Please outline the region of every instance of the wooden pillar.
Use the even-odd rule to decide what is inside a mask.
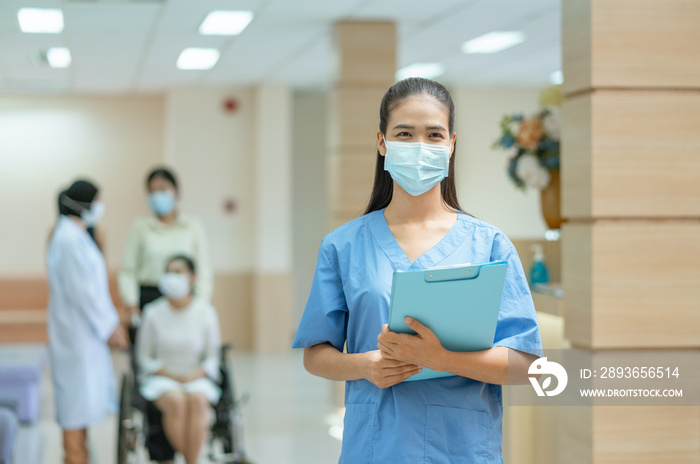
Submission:
[[[337,69],[336,81],[330,95],[330,132],[329,189],[332,227],[336,227],[362,214],[370,195],[373,182],[376,158],[376,133],[379,122],[379,107],[382,96],[394,80],[396,64],[396,32],[394,22],[344,21],[336,24],[334,32]]]
[[[394,23],[370,21],[342,21],[335,24],[334,32],[337,73],[334,86],[330,93],[329,107],[329,142],[328,179],[330,215],[330,229],[335,228],[362,215],[370,197],[376,164],[376,134],[379,124],[379,106],[384,93],[395,82],[396,58],[396,29]],[[336,405],[343,406],[344,382],[334,382],[334,397]]]
[[[562,214],[570,221],[563,226],[562,275],[565,294],[565,334],[577,348],[700,348],[700,129],[700,1],[687,0],[563,0],[563,54],[564,90],[562,149]],[[700,463],[700,407],[672,408],[650,407],[605,407],[581,408],[567,419],[562,434],[566,463],[657,462]]]

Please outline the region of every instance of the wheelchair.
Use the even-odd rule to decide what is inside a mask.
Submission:
[[[208,449],[208,457],[210,462],[218,464],[252,464],[246,459],[243,443],[243,427],[241,413],[241,409],[248,396],[237,397],[235,392],[229,353],[233,345],[227,344],[221,347],[220,379],[218,383],[222,393],[217,405],[213,405],[214,417],[209,436]],[[117,464],[143,464],[151,462],[146,449],[147,438],[162,430],[162,424],[148,424],[148,409],[156,407],[139,395],[137,369],[133,351],[131,355],[132,372],[124,374],[121,382],[117,448]]]

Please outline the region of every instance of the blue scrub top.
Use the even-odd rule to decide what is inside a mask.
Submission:
[[[377,336],[388,319],[393,272],[397,270],[419,269],[440,266],[506,260],[508,264],[505,286],[493,345],[534,353],[541,351],[541,340],[534,307],[528,285],[515,248],[506,236],[496,227],[462,213],[458,213],[458,220],[442,240],[412,263],[395,240],[386,222],[383,209],[348,222],[322,239],[310,295],[293,343],[293,348],[302,348],[328,342],[341,351],[347,342],[347,353],[361,353],[377,349]],[[502,394],[500,386],[456,376],[452,377],[402,383],[382,390],[366,380],[348,381],[345,388],[345,422],[340,463],[502,463]]]

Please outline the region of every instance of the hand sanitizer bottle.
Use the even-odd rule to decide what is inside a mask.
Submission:
[[[533,286],[539,283],[544,284],[549,283],[549,273],[544,261],[544,256],[542,246],[538,244],[532,245],[531,249],[534,253],[533,262],[530,272],[530,285]]]

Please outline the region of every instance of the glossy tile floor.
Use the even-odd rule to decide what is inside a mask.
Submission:
[[[342,421],[332,401],[332,383],[312,376],[303,369],[300,351],[281,354],[234,353],[232,357],[237,393],[249,393],[250,399],[243,408],[244,440],[249,460],[256,464],[336,463],[340,452],[341,441],[329,435],[329,429],[337,430]],[[51,383],[47,374],[43,381],[42,420],[35,426],[22,428],[17,438],[14,464],[62,464],[61,432],[54,419]],[[116,416],[103,423],[93,426],[89,431],[90,441],[93,457],[92,464],[114,464],[116,460]],[[114,357],[116,371],[119,379],[127,364],[127,357],[119,352]],[[203,457],[201,463],[208,463]],[[185,462],[177,460],[178,464]]]

